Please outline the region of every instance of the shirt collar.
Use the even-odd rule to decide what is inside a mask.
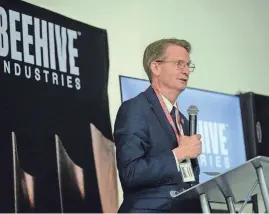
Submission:
[[[168,111],[169,111],[170,114],[171,112],[173,108],[173,107],[177,108],[176,102],[173,104],[165,97],[162,95],[161,95],[166,106]]]

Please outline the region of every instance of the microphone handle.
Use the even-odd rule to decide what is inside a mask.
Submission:
[[[189,130],[190,136],[195,135],[197,132],[197,115],[189,115]]]

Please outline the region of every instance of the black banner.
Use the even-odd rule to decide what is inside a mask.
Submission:
[[[93,27],[21,1],[6,1],[0,5],[0,138],[0,212],[101,212],[105,209],[109,212],[116,212],[111,208],[116,207],[117,198],[107,206],[105,197],[101,202],[102,193],[108,184],[101,179],[102,171],[96,173],[96,168],[103,164],[102,169],[111,168],[109,185],[116,187],[116,178],[114,168],[113,149],[111,129],[109,114],[107,90],[109,65],[107,35],[105,30]],[[106,160],[102,159],[103,146],[107,149]],[[116,191],[112,191],[109,196],[116,198]]]

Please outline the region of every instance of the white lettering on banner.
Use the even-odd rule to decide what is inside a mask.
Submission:
[[[9,49],[9,40],[7,32],[8,26],[7,15],[4,9],[5,8],[0,7],[0,14],[1,18],[0,27],[0,56],[6,57],[8,55]]]
[[[78,50],[75,46],[75,42],[80,34],[81,33],[44,20],[11,10],[6,11],[3,7],[0,7],[0,57],[6,57],[10,56],[11,60],[5,58],[3,65],[4,73],[12,75],[18,76],[37,81],[41,81],[68,88],[74,88],[77,90],[81,90],[80,74],[79,66],[76,66],[76,59],[79,57]]]
[[[229,152],[227,148],[227,136],[229,127],[228,124],[218,123],[210,121],[206,121],[198,120],[197,128],[197,132],[202,135],[202,141],[203,145],[202,149],[202,153],[199,157],[199,160],[201,167],[205,167],[224,168],[229,169],[230,167]]]
[[[47,22],[43,20],[42,21],[42,27],[40,31],[40,21],[38,18],[34,18],[34,22],[35,42],[36,63],[37,66],[42,66],[46,68],[49,68],[48,46],[47,31]],[[41,52],[43,56],[43,63],[42,65]]]
[[[55,85],[68,86],[66,87],[71,88],[76,87],[77,90],[81,89],[80,88],[80,80],[79,78],[73,79],[71,75],[69,75],[59,74],[55,72],[51,72],[45,69],[41,70],[37,68],[33,69],[32,67],[28,66],[25,65],[23,70],[21,69],[22,67],[17,63],[13,63],[14,67],[11,67],[11,65],[10,61],[8,61],[4,60],[4,72],[10,74],[12,70],[13,71],[15,76],[23,76],[28,79],[33,79],[37,81],[44,80],[45,83],[51,82]]]
[[[34,56],[30,54],[30,45],[33,45],[33,36],[28,34],[29,30],[29,25],[31,25],[33,24],[32,19],[32,17],[27,15],[22,14],[22,23],[23,41],[23,52],[24,62],[28,63],[33,65],[34,63]]]
[[[11,53],[11,58],[18,61],[22,61],[22,53],[17,50],[18,46],[18,43],[16,43],[21,41],[21,36],[20,32],[16,31],[16,22],[19,22],[20,20],[20,14],[17,12],[10,10],[9,11],[9,17],[10,35]],[[7,41],[3,41],[3,43],[7,43]],[[3,19],[2,22],[4,21]]]

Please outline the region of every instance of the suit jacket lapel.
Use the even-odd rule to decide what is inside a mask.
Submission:
[[[152,104],[152,108],[157,117],[165,131],[175,140],[176,140],[176,137],[174,132],[170,124],[167,119],[165,114],[157,97],[152,87],[150,86],[145,92],[145,94],[149,102]]]

